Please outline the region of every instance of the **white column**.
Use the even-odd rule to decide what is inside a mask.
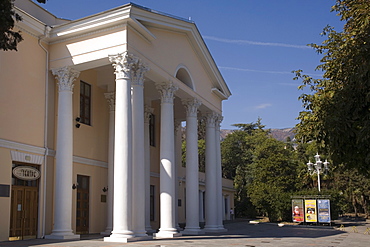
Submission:
[[[103,241],[114,242],[126,242],[131,240],[134,236],[132,229],[132,144],[132,124],[131,91],[131,84],[129,74],[131,67],[135,60],[132,56],[126,53],[109,56],[109,59],[115,69],[116,79],[116,104],[115,127],[114,161],[114,180],[113,219],[113,230],[110,237],[105,237]]]
[[[154,238],[171,238],[181,236],[175,227],[174,210],[175,212],[175,177],[174,168],[175,164],[174,153],[174,107],[173,103],[174,97],[174,93],[178,88],[171,83],[159,83],[156,85],[161,95],[161,123],[160,127],[161,131],[160,144],[160,228],[158,233],[154,234]]]
[[[205,191],[201,190],[199,192],[199,218],[200,222],[204,222],[204,205],[203,203],[204,199],[203,194],[204,196],[204,192]]]
[[[145,228],[145,179],[142,178],[145,176],[145,156],[142,154],[145,148],[144,143],[144,77],[144,73],[149,70],[147,66],[142,63],[138,58],[130,71],[130,75],[132,86],[132,111],[133,129],[132,127],[133,135],[133,181],[132,200],[133,228],[136,237],[143,237],[147,236]]]
[[[104,94],[108,102],[109,106],[109,128],[108,151],[108,176],[107,207],[107,226],[105,231],[100,233],[103,235],[110,235],[113,229],[113,205],[114,183],[114,146],[115,112],[115,92],[109,92]]]
[[[79,76],[79,72],[68,67],[62,67],[64,68],[53,69],[52,72],[58,81],[58,108],[57,131],[56,157],[55,174],[54,215],[54,226],[51,235],[44,236],[45,238],[52,239],[79,239],[80,235],[75,235],[72,230],[72,193],[73,171],[73,122],[72,97],[74,84],[73,81]]]
[[[217,175],[216,173],[217,191],[217,204],[218,212],[217,216],[218,224],[218,230],[219,232],[223,232],[227,231],[224,227],[223,225],[224,207],[223,208],[224,203],[222,189],[222,166],[221,157],[220,136],[220,125],[223,119],[222,115],[217,115],[216,121],[215,124],[215,145],[216,153],[215,151],[216,157],[216,169]]]
[[[206,148],[205,152],[206,158],[206,167],[205,182],[206,186],[205,191],[205,226],[204,230],[207,232],[213,232],[218,231],[218,213],[217,180],[217,163],[216,152],[215,127],[215,123],[217,116],[215,113],[210,113],[206,115],[206,142],[205,144]]]
[[[186,119],[186,225],[185,229],[181,234],[188,235],[197,235],[205,233],[200,230],[199,223],[199,173],[198,146],[198,122],[197,117],[198,109],[201,104],[200,100],[194,99],[184,100],[183,103],[186,109],[187,116]]]
[[[175,226],[178,231],[182,230],[181,229],[179,225],[179,216],[178,218],[179,212],[178,202],[179,196],[179,172],[178,174],[179,169],[182,165],[182,140],[181,121],[176,121],[175,119],[175,128],[174,132],[175,136],[175,215],[174,213],[175,221]]]
[[[150,106],[144,106],[144,145],[145,167],[145,230],[149,233],[151,233],[156,232],[152,229],[150,221],[150,164],[151,166],[150,157],[150,148],[149,125],[150,117],[153,112],[154,109],[149,107]]]

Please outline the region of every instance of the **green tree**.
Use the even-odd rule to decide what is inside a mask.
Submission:
[[[23,40],[20,31],[13,31],[14,26],[16,22],[22,20],[21,16],[16,13],[14,9],[14,0],[0,0],[0,49],[5,51],[10,50],[17,50],[17,44]],[[36,0],[41,3],[45,3],[47,0]]]
[[[370,153],[367,149],[370,145],[370,29],[370,0],[337,0],[332,10],[337,12],[341,19],[345,24],[342,32],[337,32],[331,27],[327,25],[322,34],[328,37],[321,45],[310,44],[318,53],[323,55],[321,62],[316,69],[324,72],[322,79],[314,79],[307,75],[302,74],[301,70],[296,71],[296,79],[301,79],[303,83],[299,88],[309,87],[314,94],[303,94],[299,97],[303,103],[305,110],[300,113],[298,118],[300,122],[297,126],[297,139],[307,141],[316,140],[320,146],[328,151],[334,163],[343,163],[348,167],[357,167],[363,172],[367,172],[370,164]]]
[[[270,221],[287,220],[290,216],[290,195],[297,190],[296,186],[297,180],[297,162],[294,156],[294,151],[287,149],[285,143],[277,140],[266,134],[261,132],[254,136],[252,141],[255,142],[255,148],[253,154],[253,162],[250,169],[252,180],[248,188],[248,193],[251,199],[251,201],[259,210],[267,215]]]

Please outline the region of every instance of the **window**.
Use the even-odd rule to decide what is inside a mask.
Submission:
[[[150,145],[154,147],[155,147],[155,115],[151,114],[149,120],[149,131]]]
[[[91,125],[91,85],[87,84],[86,82],[80,81],[80,122],[84,124]]]
[[[150,221],[154,221],[155,217],[155,207],[154,202],[155,204],[154,195],[155,197],[154,191],[155,193],[155,187],[154,185],[150,185]]]

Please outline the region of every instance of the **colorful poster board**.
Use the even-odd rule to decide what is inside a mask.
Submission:
[[[318,217],[318,221],[321,223],[329,223],[331,222],[330,211],[330,200],[325,199],[323,200],[319,199],[320,200],[317,200]]]
[[[317,217],[316,204],[316,200],[305,200],[305,221],[308,222],[317,222]]]
[[[292,216],[293,222],[304,222],[304,211],[303,200],[301,199],[293,199],[292,202]]]

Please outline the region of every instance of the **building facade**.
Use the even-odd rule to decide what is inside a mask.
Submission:
[[[195,24],[189,20],[178,18],[130,3],[114,9],[73,21],[58,18],[29,0],[15,1],[15,10],[24,19],[15,26],[20,30],[24,39],[18,46],[18,51],[0,52],[0,100],[1,104],[0,153],[0,240],[32,238],[53,238],[58,239],[79,238],[79,234],[96,233],[107,235],[105,241],[124,242],[148,237],[152,232],[155,238],[172,238],[182,234],[197,235],[207,232],[225,231],[222,221],[230,218],[229,211],[233,206],[233,182],[221,177],[220,124],[222,120],[222,101],[227,99],[231,94],[204,42]],[[206,173],[199,172],[197,128],[200,117],[206,120]],[[182,167],[182,126],[186,126],[186,167]]]

